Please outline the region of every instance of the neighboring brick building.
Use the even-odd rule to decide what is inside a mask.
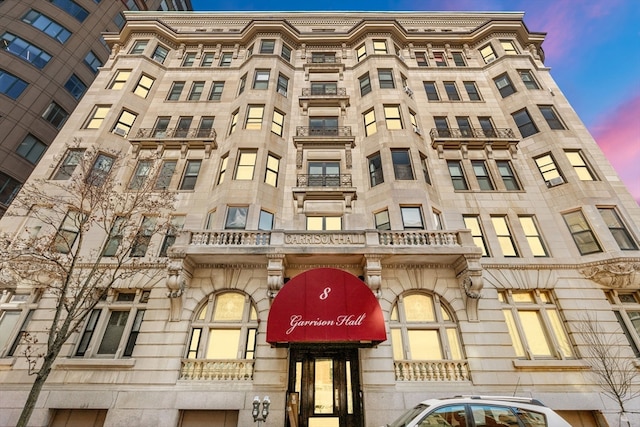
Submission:
[[[47,384],[33,418],[37,425],[63,425],[63,417],[94,417],[108,426],[250,426],[253,396],[270,396],[269,426],[288,426],[287,394],[300,393],[299,427],[372,427],[391,422],[402,410],[428,397],[473,394],[523,395],[538,398],[565,416],[575,426],[618,425],[617,405],[602,395],[590,372],[580,325],[588,311],[618,340],[623,357],[638,358],[640,345],[640,210],[544,66],[543,34],[527,30],[521,13],[393,12],[172,13],[126,12],[127,23],[119,34],[104,35],[112,55],[101,49],[104,65],[32,175],[50,179],[66,160],[65,143],[77,138],[84,147],[100,146],[123,150],[128,167],[121,175],[124,188],[133,179],[149,179],[147,153],[160,153],[163,162],[158,182],[178,194],[173,223],[183,232],[151,241],[143,258],[170,257],[165,281],[121,284],[100,306],[95,318],[67,344]],[[15,420],[30,380],[15,341],[31,308],[35,319],[46,319],[47,294],[38,300],[27,285],[9,288],[1,298],[0,420]],[[0,231],[21,230],[28,219],[6,215],[0,223]],[[639,425],[640,401],[634,400],[627,407]],[[68,98],[63,106],[71,112],[75,101]],[[60,88],[69,76],[60,72]]]
[[[108,61],[109,49],[101,35],[105,31],[118,31],[124,24],[125,20],[122,12],[128,10],[192,10],[191,0],[0,0],[0,101],[0,216],[2,216],[18,190],[25,181],[97,75],[99,67]]]

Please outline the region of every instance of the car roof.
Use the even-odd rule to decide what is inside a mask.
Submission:
[[[508,403],[521,405],[519,404],[547,407],[540,400],[528,397],[504,396],[490,396],[468,395],[459,395],[454,397],[428,399],[421,402],[430,406],[445,403],[463,403],[485,402],[490,401],[496,403],[508,404]]]

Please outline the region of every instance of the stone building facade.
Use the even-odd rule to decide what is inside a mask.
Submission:
[[[0,53],[0,132],[0,217],[4,212],[21,186],[27,179],[98,73],[98,69],[108,60],[110,49],[101,36],[102,32],[117,31],[126,23],[122,12],[129,10],[192,10],[190,0],[133,0],[111,1],[77,0],[2,0],[0,4],[0,35],[2,39]]]
[[[634,361],[640,356],[640,210],[544,65],[543,34],[527,29],[521,13],[176,13],[126,12],[127,22],[121,32],[104,35],[112,53],[32,175],[49,180],[65,164],[67,143],[75,139],[83,146],[122,150],[127,167],[118,172],[124,188],[134,179],[154,179],[177,195],[172,235],[151,239],[143,259],[168,261],[162,281],[120,283],[64,348],[34,413],[34,425],[66,425],[62,419],[89,417],[104,426],[248,426],[254,423],[251,413],[254,397],[270,396],[270,411],[266,425],[317,427],[375,427],[392,421],[400,412],[423,399],[464,394],[529,396],[542,400],[576,426],[618,425],[619,411],[594,380],[581,327],[588,312],[615,341],[622,357]],[[0,354],[0,425],[10,425],[17,417],[30,382],[17,338],[20,330],[43,331],[51,303],[46,294],[33,294],[27,285],[3,285]],[[27,219],[6,215],[0,223],[2,232],[20,232]],[[151,152],[162,162],[158,176],[145,176]],[[630,401],[627,416],[638,425],[639,400]],[[114,341],[111,351],[100,351],[107,340]],[[107,235],[94,243],[102,248]]]

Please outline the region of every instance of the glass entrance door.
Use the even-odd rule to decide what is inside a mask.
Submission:
[[[358,360],[358,352],[357,348],[346,349],[326,350],[291,349],[291,355],[289,373],[289,392],[297,393],[299,404],[297,418],[297,427],[362,427],[362,398],[360,390]],[[288,420],[287,426],[293,426],[292,422]]]

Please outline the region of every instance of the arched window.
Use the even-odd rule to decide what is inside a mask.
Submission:
[[[192,328],[186,356],[189,359],[253,359],[254,355],[258,323],[256,310],[248,295],[240,292],[230,291],[211,295],[207,301],[196,311],[196,315],[192,322]]]
[[[394,360],[464,360],[457,325],[450,311],[440,300],[439,296],[423,293],[410,293],[400,295],[391,312],[390,325]]]

